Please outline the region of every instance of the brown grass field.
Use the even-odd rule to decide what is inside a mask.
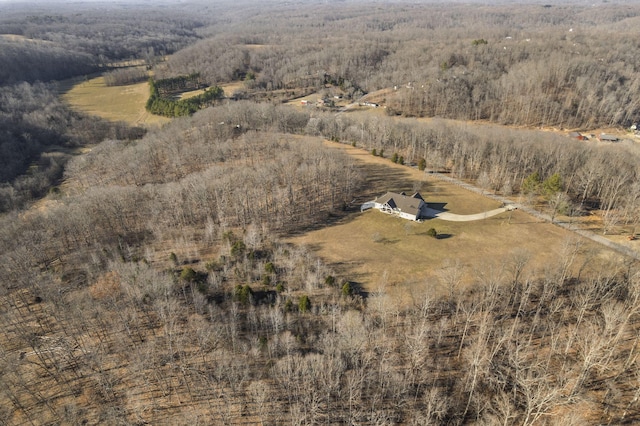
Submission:
[[[581,248],[573,268],[597,268],[601,261],[622,261],[622,257],[604,247],[520,211],[508,212],[483,220],[470,222],[448,222],[437,219],[428,220],[418,223],[387,215],[375,210],[370,210],[362,213],[353,213],[333,225],[291,238],[290,243],[307,245],[340,272],[362,286],[365,291],[377,291],[383,288],[390,294],[397,298],[418,297],[423,293],[440,294],[448,291],[454,270],[462,273],[460,280],[462,284],[478,280],[485,273],[497,274],[508,269],[515,256],[526,254],[531,257],[525,272],[532,276],[541,276],[549,266],[554,267],[577,245]],[[348,145],[326,142],[331,148],[344,150],[352,156],[367,177],[367,193],[356,200],[357,204],[371,200],[389,190],[409,192],[417,188],[432,207],[441,207],[453,213],[472,214],[500,207],[498,202],[437,179],[412,168],[398,165]],[[427,235],[428,228],[435,228],[439,235],[438,240]]]
[[[236,81],[234,82],[222,84],[220,86],[224,91],[225,96],[228,97],[232,95],[235,91],[243,89],[245,85],[243,81]]]
[[[97,116],[112,121],[123,121],[133,125],[149,127],[158,126],[168,122],[169,118],[153,115],[146,111],[145,104],[149,96],[149,90],[147,82],[123,86],[106,87],[103,77],[96,77],[88,80],[80,79],[71,80],[61,83],[62,98],[73,108],[79,111]]]

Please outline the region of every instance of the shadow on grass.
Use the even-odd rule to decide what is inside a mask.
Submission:
[[[437,210],[443,212],[445,212],[449,210],[444,207],[448,204],[445,202],[427,202],[427,207],[433,209],[433,210]]]
[[[349,284],[352,290],[352,295],[357,295],[361,297],[365,300],[369,297],[369,292],[365,290],[362,284],[362,283],[355,281],[349,280]]]
[[[384,237],[382,238],[380,238],[374,239],[374,242],[384,244],[394,244],[400,242],[400,239],[391,239]]]
[[[388,191],[397,192],[410,192],[412,185],[416,182],[407,171],[382,164],[360,163],[358,167],[366,178],[365,189],[361,195],[363,198],[363,202],[370,201]]]
[[[435,235],[437,236],[430,235],[429,231],[425,231],[423,232],[419,232],[414,235],[421,236],[427,236],[434,239],[441,240],[452,238],[455,235],[446,233],[439,233]]]
[[[360,204],[351,204],[340,209],[336,209],[332,211],[318,214],[318,216],[313,222],[294,226],[290,229],[284,229],[280,231],[288,237],[303,235],[309,232],[340,224],[348,223],[357,218],[360,212]]]

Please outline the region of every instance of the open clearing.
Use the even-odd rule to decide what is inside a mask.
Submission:
[[[169,118],[153,115],[146,111],[145,105],[149,95],[149,88],[147,82],[123,86],[116,86],[110,87],[106,86],[103,77],[96,77],[85,81],[78,79],[66,82],[61,86],[63,90],[62,98],[73,108],[84,113],[95,115],[111,121],[123,121],[131,125],[151,127],[161,125],[168,122]]]
[[[415,298],[424,293],[439,294],[449,291],[447,282],[459,272],[461,284],[476,281],[490,270],[493,275],[508,270],[515,257],[525,254],[530,258],[524,273],[542,275],[550,264],[554,268],[579,241],[580,253],[573,267],[598,268],[599,260],[623,259],[612,251],[563,229],[535,218],[521,211],[506,212],[483,220],[468,222],[453,222],[431,219],[418,223],[383,214],[375,209],[360,213],[352,213],[336,224],[292,238],[289,242],[308,246],[340,272],[362,286],[365,291],[372,292],[384,287],[388,293],[400,299]],[[368,179],[367,191],[356,203],[369,201],[387,191],[406,192],[418,189],[431,207],[458,214],[473,214],[500,208],[498,202],[466,190],[454,184],[439,180],[412,168],[395,164],[348,145],[326,142],[331,148],[345,150],[353,157]],[[427,235],[428,228],[435,228],[440,236],[437,240]]]
[[[245,88],[245,85],[243,81],[234,81],[236,82],[232,82],[219,85],[223,90],[226,97],[228,97],[232,96],[235,91],[241,90]]]

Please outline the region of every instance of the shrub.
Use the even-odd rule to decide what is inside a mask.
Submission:
[[[373,156],[377,156],[377,151],[374,147],[374,149],[372,149],[371,153]]]
[[[435,228],[431,228],[427,230],[427,235],[433,237],[433,238],[437,238],[437,230],[436,232]]]
[[[178,260],[177,255],[173,252],[171,252],[169,258],[172,263],[176,266],[178,265]]]
[[[215,260],[212,260],[205,263],[205,269],[210,272],[213,271],[221,271],[222,269],[222,267],[221,263]]]
[[[399,158],[397,153],[394,153],[392,156],[391,161],[394,163],[398,163],[398,160]]]
[[[335,284],[335,277],[331,276],[333,275],[329,275],[327,276],[326,276],[324,281],[326,286],[333,287]]]
[[[261,350],[265,350],[267,347],[268,340],[266,337],[262,336],[260,338],[259,336],[258,343],[259,347]]]
[[[240,257],[245,253],[246,247],[245,243],[242,241],[236,241],[232,246],[231,251],[231,255],[236,258]]]
[[[264,268],[267,273],[271,274],[275,273],[275,267],[273,263],[271,262],[267,262]]]
[[[521,189],[523,193],[528,194],[533,194],[537,193],[540,187],[541,181],[540,176],[538,172],[535,172],[526,177],[522,184]]]
[[[299,311],[303,313],[308,311],[309,310],[311,305],[310,302],[309,298],[307,295],[303,295],[299,300],[298,307]]]
[[[353,289],[350,283],[350,282],[346,281],[342,287],[342,295],[345,296],[351,296],[353,293]]]
[[[186,267],[181,271],[180,278],[183,281],[191,283],[196,281],[197,277],[197,273],[190,267]]]
[[[547,198],[550,198],[562,190],[562,180],[559,174],[556,173],[551,176],[542,182],[541,187],[542,185],[542,190],[544,194]]]
[[[423,158],[421,158],[418,163],[418,170],[420,171],[424,171],[426,168],[426,160]]]
[[[271,283],[271,279],[270,275],[266,274],[263,274],[262,279],[262,284],[265,286],[269,286]]]
[[[291,299],[289,298],[287,298],[285,302],[284,308],[285,312],[291,312],[293,309],[293,303]]]
[[[234,231],[229,230],[229,231],[224,232],[222,236],[223,241],[227,241],[227,242],[231,243],[236,241],[236,238],[233,232]]]
[[[209,288],[208,283],[204,280],[199,280],[196,286],[197,291],[203,294],[205,294],[207,293]]]
[[[235,300],[243,304],[247,304],[252,301],[253,292],[250,286],[247,284],[243,286],[239,285],[235,286],[234,295]]]

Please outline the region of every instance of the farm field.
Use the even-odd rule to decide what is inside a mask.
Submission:
[[[106,87],[103,77],[95,77],[85,81],[74,80],[63,85],[64,92],[62,98],[73,108],[86,113],[95,115],[111,121],[123,121],[129,124],[139,126],[158,126],[168,122],[169,118],[153,115],[145,110],[145,104],[149,96],[149,85],[145,82],[124,86]],[[65,86],[70,88],[65,90]]]
[[[577,248],[579,252],[573,268],[598,268],[598,260],[623,259],[611,251],[549,223],[544,222],[521,211],[506,212],[484,220],[468,222],[451,222],[435,219],[413,222],[384,214],[375,209],[360,213],[356,213],[333,225],[289,239],[292,243],[308,246],[327,262],[363,287],[366,292],[375,292],[382,289],[394,297],[407,302],[421,294],[442,295],[450,290],[448,283],[453,273],[459,273],[460,285],[468,284],[489,271],[494,274],[505,273],[517,257],[528,256],[527,272],[535,276],[544,275],[546,266]],[[346,145],[327,142],[332,148],[346,150],[355,160],[368,177],[369,192],[355,202],[360,204],[388,191],[411,191],[417,189],[431,206],[459,214],[473,214],[500,207],[498,202],[463,189],[452,183],[444,182],[411,168],[394,164],[388,160],[373,156],[363,150]],[[440,237],[436,239],[426,234],[430,228],[436,229]]]

